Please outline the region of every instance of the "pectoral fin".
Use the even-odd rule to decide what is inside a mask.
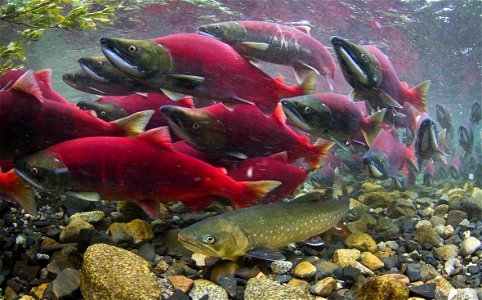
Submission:
[[[293,65],[294,68],[296,81],[300,84],[305,80],[305,78],[309,76],[313,72],[318,75],[320,74],[318,70],[307,64],[298,61],[297,63]]]
[[[262,249],[258,249],[252,250],[246,253],[245,256],[271,261],[281,260],[285,260],[286,258],[278,249],[266,248],[260,248]]]
[[[102,200],[100,198],[100,197],[99,193],[95,192],[66,192],[66,194],[79,199],[86,201],[90,201],[94,202]]]
[[[189,89],[193,89],[195,88],[204,82],[205,78],[200,76],[191,75],[183,74],[172,74],[168,75],[168,77],[173,80],[175,85],[180,88]]]
[[[161,89],[161,90],[167,97],[173,101],[177,101],[182,99],[186,96],[180,93],[177,93],[169,90]]]

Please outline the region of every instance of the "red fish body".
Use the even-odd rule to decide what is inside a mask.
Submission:
[[[281,182],[281,185],[276,188],[266,195],[263,202],[278,202],[293,193],[296,189],[307,177],[307,172],[301,168],[288,163],[286,155],[282,153],[280,154],[276,154],[269,157],[260,157],[247,159],[238,163],[235,167],[228,169],[228,176],[237,181],[244,181],[273,180]]]
[[[175,107],[164,106],[160,109],[165,113],[176,134],[184,139],[194,147],[208,153],[221,154],[237,158],[264,157],[286,151],[290,162],[300,159],[306,160],[312,168],[316,168],[319,164],[322,155],[333,145],[329,142],[310,145],[307,137],[298,135],[286,125],[283,112],[279,106],[275,114],[269,117],[263,114],[256,106],[244,104],[236,105],[233,110],[229,110],[221,104],[217,104],[198,109],[179,109]],[[198,117],[209,121],[198,121],[208,134],[202,137],[194,131],[188,132],[189,128],[197,122]]]
[[[392,65],[388,58],[380,49],[375,46],[369,45],[365,45],[366,49],[372,53],[379,61],[382,74],[382,80],[378,88],[386,93],[403,106],[405,103],[409,103],[422,112],[426,111],[426,107],[424,99],[428,86],[421,91],[418,87],[409,90],[407,83],[400,81]]]
[[[10,159],[41,150],[59,142],[80,137],[105,135],[106,136],[124,136],[130,133],[143,131],[143,126],[148,120],[148,116],[144,117],[140,125],[136,123],[140,120],[126,122],[122,121],[110,123],[101,120],[92,116],[89,112],[80,110],[73,105],[67,105],[44,99],[32,73],[28,72],[23,75],[11,88],[0,92],[0,159]]]
[[[71,104],[53,89],[51,85],[51,69],[45,69],[34,72],[34,76],[40,89],[42,93],[43,97],[49,100],[64,104]],[[0,77],[0,90],[5,90],[11,88],[16,81],[23,75],[28,71],[26,70],[10,70]]]
[[[43,151],[20,159],[15,162],[16,168],[20,175],[39,187],[59,192],[67,191],[74,192],[97,192],[101,199],[134,201],[153,217],[158,211],[158,203],[179,200],[189,204],[211,196],[219,196],[227,198],[240,207],[250,206],[271,189],[277,186],[277,182],[269,182],[261,187],[255,182],[245,183],[236,181],[227,176],[219,169],[185,154],[173,150],[166,127],[145,132],[135,137],[93,137],[71,140],[53,146]],[[65,184],[50,186],[42,183],[42,177],[35,177],[44,170],[54,168],[57,181]],[[29,170],[34,169],[39,170],[33,175]],[[48,182],[56,182],[52,178]]]

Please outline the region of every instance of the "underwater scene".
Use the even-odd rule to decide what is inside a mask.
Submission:
[[[301,299],[359,300],[424,299],[482,300],[482,136],[481,119],[482,85],[482,2],[478,0],[316,0],[294,1],[266,0],[167,0],[163,1],[63,0],[0,0],[0,299],[13,300],[67,299],[272,300]]]

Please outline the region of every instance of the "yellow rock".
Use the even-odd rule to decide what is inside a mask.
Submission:
[[[356,300],[390,300],[395,299],[400,300],[404,300],[408,299],[409,291],[407,285],[400,281],[386,277],[382,276],[378,276],[371,279],[364,284],[361,288],[357,296]]]
[[[109,299],[124,300],[130,300],[134,299],[145,300],[158,300],[161,296],[161,289],[156,280],[154,275],[150,270],[150,265],[146,260],[131,252],[121,248],[105,244],[94,244],[89,247],[84,254],[84,258],[81,270],[80,279],[80,290],[85,300],[105,300]]]
[[[293,274],[297,277],[305,279],[308,279],[312,277],[316,274],[316,268],[314,265],[307,261],[303,261],[299,263],[298,263],[292,271]]]
[[[187,294],[192,287],[194,282],[193,280],[182,275],[175,275],[167,277],[169,281],[175,289],[178,289]]]
[[[357,261],[361,256],[361,252],[359,250],[355,249],[337,249],[334,253],[332,258],[334,263],[341,267],[351,266],[355,266]]]
[[[59,238],[62,243],[77,242],[78,242],[78,238],[81,230],[85,229],[90,230],[94,230],[94,226],[85,221],[81,218],[80,217],[76,217],[74,218],[70,218],[69,223],[60,234],[60,238]]]
[[[133,238],[134,242],[135,243],[139,243],[138,242],[150,240],[154,238],[154,235],[152,229],[150,225],[147,221],[138,219],[136,219],[126,224],[125,225],[126,232]]]
[[[409,284],[410,282],[409,278],[406,275],[394,273],[392,274],[385,274],[378,277],[380,277],[387,278],[391,280],[396,280],[406,284]]]
[[[320,280],[314,284],[311,288],[311,293],[312,293],[319,296],[325,297],[332,293],[333,291],[336,287],[336,280],[331,277],[327,277],[321,280]]]
[[[33,293],[38,299],[42,299],[44,298],[44,294],[47,289],[49,285],[46,283],[44,283],[40,285],[31,289],[30,294]]]
[[[304,292],[306,293],[309,291],[309,287],[310,287],[309,283],[303,280],[298,279],[296,278],[292,278],[288,283],[288,285],[298,288]]]
[[[439,276],[434,279],[430,280],[426,282],[427,284],[431,283],[435,283],[436,284],[436,288],[435,293],[436,294],[435,298],[438,299],[448,299],[450,294],[455,294],[456,292],[455,288],[452,286],[448,280],[440,276]]]
[[[373,254],[369,252],[363,252],[361,255],[361,263],[368,268],[373,271],[377,270],[383,267],[384,267],[384,263],[378,257]]]
[[[377,250],[377,245],[375,241],[369,234],[364,233],[360,233],[358,234],[353,234],[347,237],[345,241],[345,245],[350,248],[354,248],[359,250],[362,251],[368,251],[374,254]]]

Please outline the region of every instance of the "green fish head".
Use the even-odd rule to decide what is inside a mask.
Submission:
[[[55,192],[63,192],[70,189],[72,185],[72,180],[68,168],[58,159],[51,153],[47,151],[43,151],[14,160],[14,168],[17,175],[34,187],[48,191]]]
[[[108,82],[125,78],[125,75],[121,71],[116,68],[109,62],[105,56],[94,56],[90,57],[84,57],[79,59],[78,62],[82,69],[86,71],[91,77],[98,81],[103,82]]]
[[[237,22],[220,22],[222,23],[217,23],[205,25],[198,27],[197,32],[201,34],[215,38],[224,42],[230,44],[238,43],[244,41],[247,37],[247,32],[244,26]]]
[[[79,101],[77,104],[78,107],[83,110],[92,110],[96,112],[97,117],[107,122],[113,121],[125,117],[129,114],[122,108],[116,104],[111,102],[106,102],[84,101]]]
[[[164,105],[160,109],[168,121],[170,127],[178,137],[182,139],[195,148],[202,150],[215,150],[220,148],[224,145],[226,130],[222,122],[211,116],[208,111],[201,109],[195,109],[187,108],[171,105]]]
[[[416,154],[425,159],[428,159],[432,157],[432,154],[438,152],[438,133],[437,128],[435,123],[432,119],[427,117],[420,123],[417,131],[415,145]]]
[[[375,149],[370,149],[363,157],[363,163],[368,174],[373,178],[380,179],[384,179],[388,178],[389,174],[389,163],[387,155],[383,152],[379,150]]]
[[[107,38],[101,38],[100,41],[102,50],[107,59],[118,69],[129,76],[140,79],[159,77],[167,74],[173,68],[173,61],[168,49],[153,41],[149,40],[134,40]]]
[[[207,255],[231,259],[243,255],[248,251],[249,243],[247,236],[234,224],[221,217],[214,217],[200,222],[183,229],[178,235],[178,239],[184,247],[194,252],[201,253]]]
[[[100,95],[108,94],[108,89],[105,83],[96,80],[91,76],[84,70],[80,69],[75,72],[71,73],[67,73],[63,74],[62,79],[65,83],[73,88],[83,92],[95,94]]]
[[[382,80],[382,75],[380,63],[374,55],[363,46],[352,43],[345,39],[336,36],[331,38],[332,43],[343,74],[348,83],[353,87],[360,86],[360,85],[366,88],[371,88],[378,87]]]
[[[317,98],[313,95],[305,95],[296,97],[283,99],[280,101],[288,123],[289,124],[309,133],[319,136],[326,134],[333,121],[331,110]]]

